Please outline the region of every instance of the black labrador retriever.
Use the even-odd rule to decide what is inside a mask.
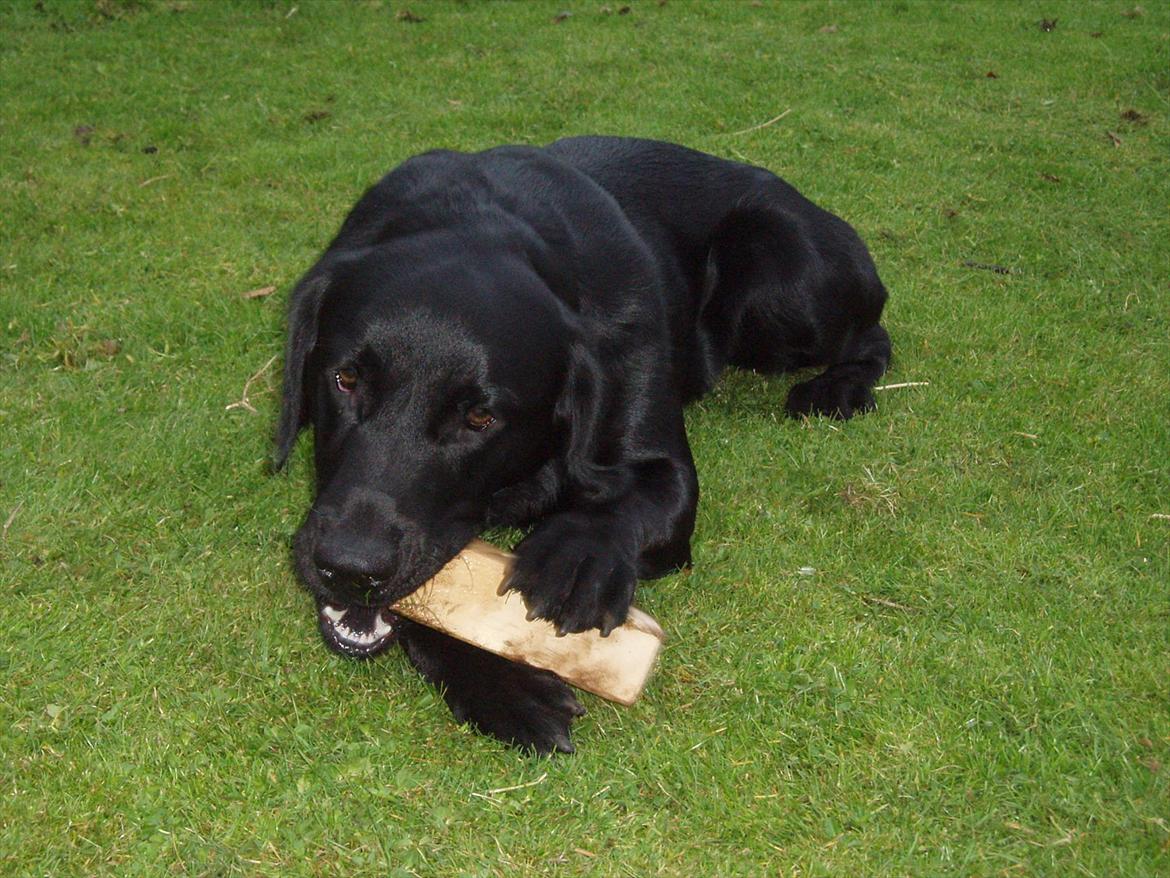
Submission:
[[[688,565],[699,487],[684,427],[683,406],[711,388],[726,365],[770,372],[825,366],[820,374],[790,389],[787,413],[847,418],[874,407],[872,387],[890,362],[890,339],[879,322],[886,294],[866,247],[849,224],[813,204],[771,172],[665,143],[609,137],[577,137],[542,148],[507,146],[471,154],[437,150],[408,160],[367,191],[291,296],[277,465],[283,466],[302,427],[313,425],[317,496],[293,542],[296,571],[317,600],[320,627],[329,648],[349,656],[373,656],[397,639],[421,674],[439,687],[458,720],[510,743],[538,752],[571,751],[570,724],[583,708],[558,677],[498,658],[392,614],[387,607],[419,587],[487,525],[532,525],[506,586],[521,593],[531,612],[569,633],[595,628],[606,634],[625,619],[638,579],[658,577]]]

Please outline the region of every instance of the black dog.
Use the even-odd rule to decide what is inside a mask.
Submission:
[[[485,526],[533,523],[507,586],[522,594],[533,615],[550,620],[563,632],[609,631],[624,620],[638,579],[658,577],[688,564],[699,487],[684,428],[683,405],[709,390],[727,364],[771,373],[821,365],[824,372],[791,388],[788,414],[848,418],[873,407],[872,387],[890,360],[890,339],[878,322],[887,295],[865,246],[849,224],[814,205],[772,173],[665,143],[582,136],[541,148],[503,147],[476,154],[434,151],[405,162],[366,192],[292,295],[277,462],[283,466],[302,426],[313,424],[317,497],[293,543],[297,572],[317,599],[321,629],[330,648],[347,655],[371,656],[398,638],[423,677],[438,685],[457,718],[508,742],[541,752],[572,750],[568,727],[582,709],[569,688],[554,675],[511,663],[395,616],[385,609],[428,579]]]

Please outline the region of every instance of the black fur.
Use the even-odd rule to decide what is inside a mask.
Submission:
[[[791,388],[787,413],[847,418],[874,407],[872,387],[889,363],[890,340],[879,322],[886,294],[864,244],[848,224],[816,206],[772,173],[666,143],[582,136],[541,148],[503,147],[472,155],[440,151],[410,159],[363,195],[324,254],[292,293],[277,461],[282,466],[303,426],[313,425],[317,496],[294,542],[297,572],[323,606],[364,608],[365,618],[414,590],[489,524],[532,525],[509,583],[537,614],[569,633],[596,627],[606,633],[625,619],[638,578],[653,578],[688,564],[699,487],[684,429],[682,406],[709,390],[727,365],[776,372],[822,365],[823,373]],[[394,626],[411,662],[441,688],[456,717],[506,741],[538,751],[569,750],[569,726],[581,706],[558,678],[497,659],[418,625]]]

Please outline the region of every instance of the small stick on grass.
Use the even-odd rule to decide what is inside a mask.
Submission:
[[[279,355],[274,355],[271,359],[246,381],[243,390],[241,399],[226,406],[224,409],[229,411],[238,408],[244,408],[254,413],[258,413],[254,406],[250,402],[249,396],[251,385],[263,375],[272,365],[277,359]]]

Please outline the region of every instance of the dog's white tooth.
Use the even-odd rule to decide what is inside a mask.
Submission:
[[[375,615],[374,624],[372,630],[361,632],[345,624],[344,620],[349,613],[349,609],[326,603],[322,607],[321,612],[332,622],[334,633],[337,638],[350,646],[368,648],[376,645],[392,633],[392,626],[382,618],[381,614]]]

